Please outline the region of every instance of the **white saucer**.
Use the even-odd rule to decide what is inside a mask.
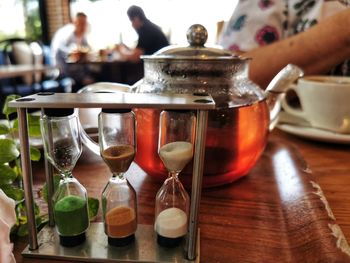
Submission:
[[[278,124],[277,127],[278,128],[283,131],[300,137],[323,142],[342,144],[350,144],[350,134],[341,134],[329,131],[319,129],[315,128],[309,127],[298,126],[290,124]]]

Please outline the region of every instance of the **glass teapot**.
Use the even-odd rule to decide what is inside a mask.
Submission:
[[[207,30],[202,26],[197,24],[190,27],[187,33],[189,47],[166,47],[152,55],[141,57],[144,61],[144,78],[139,81],[132,86],[114,83],[96,83],[85,87],[78,92],[118,92],[190,94],[209,94],[214,98],[217,108],[209,112],[208,126],[207,130],[203,187],[210,187],[232,182],[243,176],[247,175],[261,155],[267,142],[268,133],[276,124],[282,96],[284,91],[290,84],[303,75],[302,70],[295,65],[288,65],[278,73],[264,92],[248,78],[249,59],[234,55],[229,51],[217,48],[204,47],[207,37]],[[160,109],[134,109],[138,125],[137,132],[137,154],[135,158],[136,163],[148,174],[162,181],[166,178],[167,172],[157,153]],[[183,181],[185,186],[190,186],[193,165],[189,164],[183,171]],[[83,142],[98,155],[99,149],[87,135],[83,133]]]

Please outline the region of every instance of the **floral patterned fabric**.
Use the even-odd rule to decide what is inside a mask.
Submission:
[[[248,51],[259,46],[263,46],[303,31],[316,24],[325,17],[332,15],[346,8],[349,4],[346,2],[318,0],[239,0],[232,16],[229,21],[225,26],[219,40],[219,44],[225,48],[234,51]],[[350,75],[348,61],[347,61],[332,72],[340,75]]]
[[[15,201],[7,196],[0,188],[0,263],[16,263],[14,256],[12,252],[13,248],[13,245],[10,240],[10,232],[12,227],[16,222],[15,205]]]

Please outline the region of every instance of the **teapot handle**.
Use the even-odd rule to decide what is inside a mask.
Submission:
[[[99,82],[84,87],[77,92],[78,93],[115,93],[119,92],[123,93],[131,91],[132,87],[128,85],[116,83],[103,82]],[[81,132],[81,139],[84,145],[88,148],[94,153],[98,155],[100,155],[100,148],[98,144],[88,135],[82,126],[79,119],[80,130]],[[78,116],[79,118],[79,110],[76,111]]]
[[[285,95],[285,93],[291,84],[304,75],[303,70],[297,66],[292,64],[289,64],[283,68],[273,79],[268,86],[266,90],[267,102],[270,112],[270,124],[269,128],[270,132],[276,125],[278,121],[278,116],[281,109],[281,102]]]
[[[84,87],[78,91],[76,92],[79,93],[85,93],[89,92],[94,93],[106,93],[111,92],[109,93],[122,92],[130,92],[131,90],[131,86],[125,84],[106,82],[96,82],[98,83],[91,84]]]
[[[285,112],[288,114],[301,118],[305,120],[307,119],[305,113],[302,108],[300,109],[298,109],[290,105],[285,97],[284,97],[281,102],[281,105]],[[293,84],[291,84],[290,87],[288,87],[287,91],[292,90],[296,93],[297,97],[300,98],[299,93],[298,95],[297,85]]]

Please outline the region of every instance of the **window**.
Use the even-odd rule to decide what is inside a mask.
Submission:
[[[214,44],[216,40],[217,22],[229,19],[238,1],[239,0],[218,0],[214,1],[192,0],[133,0],[101,0],[97,1],[85,0],[76,0],[71,2],[71,9],[72,15],[81,11],[87,13],[90,25],[89,42],[93,48],[100,49],[108,46],[112,46],[117,43],[123,42],[131,47],[135,45],[137,41],[137,36],[127,16],[126,12],[129,6],[136,5],[142,7],[146,15],[151,21],[160,26],[169,39],[171,44],[187,44],[186,36],[186,32],[190,25],[197,23],[203,24],[207,28],[209,36],[207,43]]]
[[[36,40],[41,39],[42,36],[41,23],[39,12],[39,0],[0,0],[0,16],[1,20],[0,27],[0,40],[8,38],[17,37],[26,38]]]

